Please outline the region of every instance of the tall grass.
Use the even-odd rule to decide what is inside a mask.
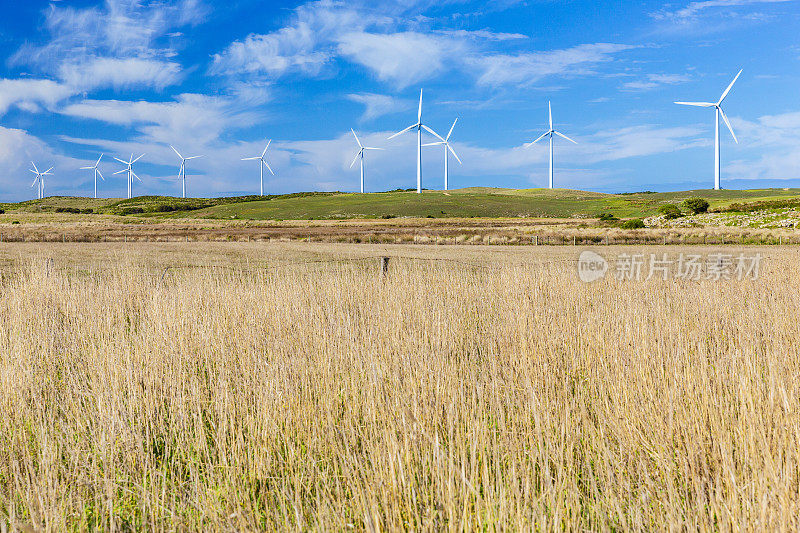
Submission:
[[[18,255],[2,270],[0,298],[0,522],[45,529],[163,530],[210,529],[234,530],[649,529],[797,529],[800,524],[800,372],[796,250],[771,251],[759,281],[699,282],[660,281],[579,283],[568,256],[538,252],[534,262],[520,252],[494,251],[490,262],[475,263],[474,252],[433,250],[449,261],[394,260],[385,279],[371,261],[326,262],[267,267],[230,260],[203,267],[190,252],[167,259],[175,266],[196,265],[162,272],[163,256],[143,247],[99,253],[48,262],[41,252]],[[319,257],[330,258],[337,249],[319,248]]]

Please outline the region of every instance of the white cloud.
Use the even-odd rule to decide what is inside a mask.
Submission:
[[[413,103],[407,100],[399,99],[391,96],[371,93],[362,93],[358,94],[351,94],[346,97],[350,100],[365,105],[365,111],[361,118],[362,121],[372,120],[385,115],[400,112],[409,109],[413,107]]]
[[[466,52],[466,45],[461,41],[414,32],[408,32],[388,34],[380,34],[361,32],[341,35],[339,47],[339,52],[353,62],[367,67],[382,81],[390,82],[399,88],[403,88],[423,80],[434,77],[453,64],[453,59]]]
[[[116,90],[139,87],[151,87],[159,90],[177,83],[182,79],[181,66],[177,63],[150,59],[128,58],[123,59],[102,57],[87,60],[79,63],[64,63],[59,68],[59,76],[66,84],[88,90],[99,88],[112,87]]]
[[[12,56],[11,64],[36,66],[50,76],[57,76],[80,91],[106,87],[121,88],[141,86],[159,88],[179,82],[180,65],[168,59],[177,55],[175,29],[200,22],[208,11],[200,0],[167,0],[156,2],[146,2],[126,0],[106,0],[102,7],[80,9],[52,4],[45,14],[45,28],[50,34],[50,40],[44,45],[25,45]]]
[[[139,141],[148,142],[175,143],[177,139],[191,139],[194,145],[201,146],[216,142],[227,127],[251,125],[258,117],[247,111],[240,109],[236,103],[230,99],[194,94],[183,94],[174,101],[163,102],[103,100],[88,100],[65,107],[60,113],[68,116],[97,120],[116,125],[134,127],[139,134]]]
[[[596,65],[612,61],[617,53],[634,48],[627,45],[603,43],[581,45],[566,49],[515,54],[480,55],[467,60],[474,65],[479,72],[478,82],[482,85],[497,86],[509,84],[520,85],[530,85],[550,76],[569,76],[590,74]]]
[[[717,8],[734,8],[744,6],[763,4],[770,4],[788,2],[794,0],[705,0],[691,2],[685,7],[680,9],[674,10],[666,8],[652,14],[653,17],[660,20],[669,20],[683,22],[695,19],[707,11]]]
[[[1,79],[0,84],[0,115],[6,113],[11,107],[15,106],[28,111],[38,111],[42,105],[50,109],[63,100],[71,96],[73,92],[70,88],[54,81],[42,79]]]
[[[648,90],[657,88],[666,85],[675,85],[691,81],[691,77],[687,75],[669,74],[649,74],[644,79],[628,82],[622,85],[623,89],[632,90]]]
[[[264,74],[276,78],[289,73],[296,72],[315,77],[334,59],[336,38],[344,31],[357,31],[386,20],[352,9],[344,8],[339,4],[329,0],[322,0],[302,5],[294,11],[289,24],[273,32],[265,34],[251,34],[243,40],[233,42],[222,52],[214,56],[211,73],[224,75],[251,74]]]

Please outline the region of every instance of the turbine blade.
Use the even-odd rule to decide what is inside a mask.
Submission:
[[[421,125],[421,127],[439,139],[444,142],[446,142],[445,139],[440,136],[440,135],[430,128],[424,125]]]
[[[113,173],[113,175],[116,175],[128,172],[128,168],[121,170]]]
[[[240,159],[243,161],[259,160],[262,158],[258,157],[249,157],[251,158],[246,158]]]
[[[359,147],[359,148],[363,148],[362,144],[361,143],[354,130],[351,127],[351,132],[352,132]]]
[[[139,175],[135,175],[137,174],[131,170],[131,174],[139,181],[142,182],[142,180],[137,176]]]
[[[31,169],[29,169],[29,172],[36,174],[38,177],[39,172],[37,171],[35,171]]]
[[[51,167],[42,174],[45,174],[46,175],[50,173],[54,168],[55,167]]]
[[[459,157],[456,153],[452,147],[448,142],[445,147],[449,150],[459,163],[460,165],[464,165],[463,164]]]
[[[37,175],[33,181],[31,185],[31,187],[34,187],[38,181],[39,180],[39,176]]]
[[[273,176],[276,174],[274,172],[266,161],[262,160],[262,162]]]
[[[719,108],[719,112],[737,144],[738,144],[738,140],[730,123],[722,108]]]
[[[204,157],[203,155],[198,155],[200,156],[194,156],[186,158],[185,159],[186,161],[191,160],[192,160]]]
[[[533,146],[535,144],[546,137],[551,133],[549,131],[543,134],[535,140],[525,145],[527,147]]]
[[[400,135],[417,127],[417,124],[410,126],[407,128],[389,137],[388,140],[390,140],[399,136]]]
[[[446,138],[446,139],[448,142],[458,121],[458,118],[456,118],[451,127]]]
[[[549,124],[550,130],[553,130],[553,126],[552,109],[551,103],[549,100],[548,104],[549,112]]]
[[[142,154],[134,160],[131,161],[131,165],[132,164],[136,162],[146,155],[147,154]]]
[[[38,169],[35,163],[33,162],[31,162],[33,166],[37,173],[38,173]]]
[[[379,151],[383,151],[386,149],[381,148],[369,147],[365,147],[362,149],[367,150]]]
[[[93,167],[80,167],[81,170],[86,170],[90,169],[93,170],[97,167],[91,166]]]
[[[96,167],[98,166],[104,155],[105,154],[101,154],[101,155],[98,159],[95,166]]]
[[[179,158],[184,159],[182,155],[176,150],[174,146],[170,145],[170,148],[177,154]]]
[[[715,107],[715,104],[711,103],[701,102],[674,102],[676,103],[674,104],[687,106],[702,107],[706,108],[711,107]]]
[[[351,164],[350,166],[351,170],[355,164],[358,160],[360,156],[361,156],[363,152],[363,147],[356,155]]]
[[[722,95],[717,105],[720,105],[725,99],[740,76],[744,70],[740,70],[736,76],[730,84]]]
[[[124,165],[128,165],[129,163],[130,162],[126,161],[120,159],[116,157],[113,158]]]
[[[271,139],[270,139],[267,144],[263,152],[261,157],[263,158],[266,154],[269,147],[271,143]]]
[[[422,107],[423,93],[423,89],[420,90],[420,95],[418,113],[418,122],[421,123],[422,113]]]
[[[447,143],[443,141],[441,142],[436,142],[423,144],[422,146],[426,147],[429,146],[439,146],[447,144]]]
[[[577,145],[578,143],[572,139],[563,134],[559,132],[555,131],[554,133],[559,136]]]
[[[105,181],[104,177],[100,171],[98,170],[97,169],[97,174],[100,176],[103,181]]]

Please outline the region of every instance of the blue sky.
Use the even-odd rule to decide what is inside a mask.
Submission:
[[[172,143],[186,155],[205,155],[190,163],[188,189],[192,197],[257,193],[258,164],[239,159],[260,154],[267,139],[273,139],[268,158],[277,175],[268,179],[265,191],[358,190],[358,168],[348,168],[357,150],[349,128],[354,127],[366,144],[387,149],[367,154],[367,191],[416,186],[414,135],[387,141],[389,135],[415,122],[419,88],[425,89],[424,121],[443,135],[458,116],[452,144],[465,164],[451,164],[451,187],[488,186],[525,188],[547,186],[547,146],[523,147],[546,129],[548,100],[552,100],[556,127],[580,143],[576,146],[560,141],[556,153],[556,186],[607,192],[709,188],[713,185],[713,110],[675,107],[674,100],[716,100],[739,69],[745,71],[724,105],[741,143],[723,132],[723,188],[800,187],[800,6],[796,0],[709,0],[696,2],[508,0],[481,1],[449,0],[266,2],[255,0],[131,0],[32,2],[5,4],[0,33],[5,55],[0,82],[0,197],[7,201],[32,198],[30,162],[56,167],[46,194],[90,194],[91,174],[80,170],[105,152],[101,196],[124,196],[126,184],[111,156],[147,153],[136,170],[144,183],[135,183],[134,194],[179,195],[178,160],[167,144]],[[423,186],[436,190],[443,186],[443,155],[438,146],[425,150]]]

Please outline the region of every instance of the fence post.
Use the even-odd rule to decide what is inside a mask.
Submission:
[[[573,235],[573,246],[576,246],[576,237],[577,236]]]

